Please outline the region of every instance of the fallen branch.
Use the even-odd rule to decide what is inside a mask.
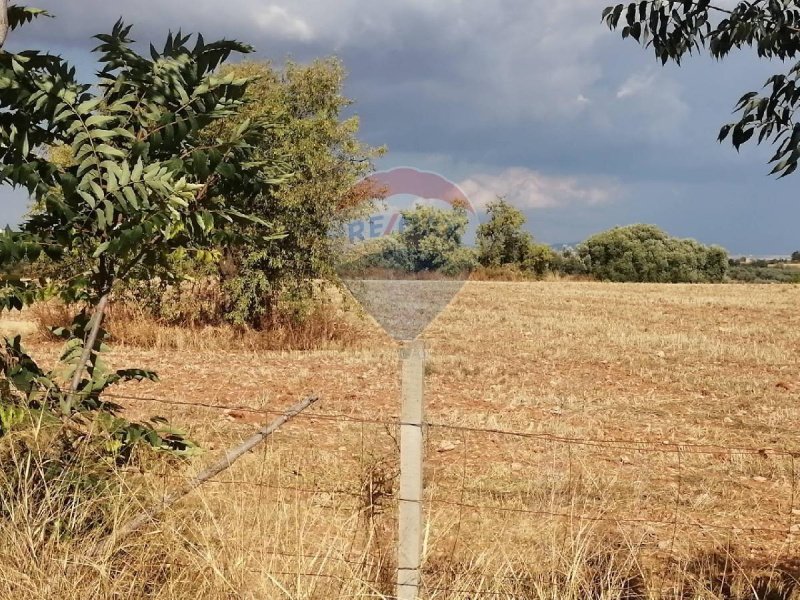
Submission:
[[[283,414],[249,438],[240,445],[230,450],[217,462],[195,477],[182,487],[164,498],[162,503],[158,506],[144,511],[115,531],[112,537],[107,538],[98,544],[93,554],[97,555],[105,551],[114,539],[127,537],[131,533],[141,528],[173,504],[216,475],[224,471],[234,464],[240,457],[258,445],[287,422],[319,400],[319,396],[310,396],[291,407]]]

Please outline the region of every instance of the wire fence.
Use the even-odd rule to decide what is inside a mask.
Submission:
[[[705,441],[580,437],[564,433],[449,423],[439,415],[425,422],[426,483],[423,503],[427,524],[422,590],[428,597],[490,597],[527,598],[530,574],[523,557],[543,530],[550,535],[617,535],[628,544],[662,562],[666,574],[681,553],[705,537],[709,547],[734,544],[749,549],[749,556],[765,555],[765,564],[777,564],[780,555],[793,552],[795,534],[800,534],[800,511],[796,507],[796,459],[800,454],[800,446],[725,444]],[[301,510],[326,515],[314,519],[302,513],[308,527],[289,536],[289,527],[281,531],[280,543],[258,546],[259,567],[243,561],[236,567],[266,578],[284,589],[315,589],[308,597],[348,597],[346,591],[360,585],[358,597],[392,598],[395,536],[398,497],[398,431],[405,423],[394,415],[332,412],[316,407],[296,416],[297,420],[241,467],[209,480],[204,494],[213,498],[215,488],[222,488],[224,497],[259,493],[247,510],[268,520],[292,507],[296,521]],[[124,394],[103,394],[133,410],[156,404],[174,410],[196,409],[224,415],[249,415],[266,419],[283,414],[283,410]],[[506,564],[497,566],[490,585],[482,578],[457,572],[476,568],[481,550],[500,548]],[[192,478],[190,474],[173,470],[161,474],[164,490]]]

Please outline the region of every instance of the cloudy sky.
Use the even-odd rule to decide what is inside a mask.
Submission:
[[[800,174],[780,181],[767,177],[769,148],[745,148],[740,154],[715,142],[719,126],[731,119],[731,108],[742,93],[759,87],[770,73],[784,66],[757,60],[747,53],[719,63],[697,56],[682,67],[660,67],[649,52],[609,31],[599,22],[604,0],[255,0],[30,0],[31,4],[52,10],[58,20],[43,20],[11,35],[9,48],[47,48],[71,59],[88,78],[93,74],[90,35],[108,30],[119,16],[135,25],[134,36],[139,42],[162,41],[169,28],[203,32],[206,38],[233,37],[254,44],[262,58],[306,60],[335,53],[343,59],[349,72],[347,90],[362,121],[362,137],[370,143],[390,148],[378,168],[406,165],[437,172],[460,184],[478,205],[500,194],[527,213],[530,229],[540,240],[552,243],[581,241],[589,234],[619,224],[654,222],[673,234],[721,244],[733,253],[787,254],[800,248]],[[0,221],[17,222],[25,207],[25,197],[0,191]]]

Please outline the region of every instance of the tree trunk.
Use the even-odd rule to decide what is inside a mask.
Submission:
[[[0,0],[0,48],[2,48],[6,40],[9,28],[8,17],[8,0]]]

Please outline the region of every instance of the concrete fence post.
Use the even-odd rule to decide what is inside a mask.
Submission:
[[[399,526],[397,575],[397,600],[418,600],[421,581],[422,540],[423,524],[423,465],[424,379],[425,349],[422,340],[415,340],[406,344],[401,351],[402,389],[402,401],[400,435],[400,461]]]

